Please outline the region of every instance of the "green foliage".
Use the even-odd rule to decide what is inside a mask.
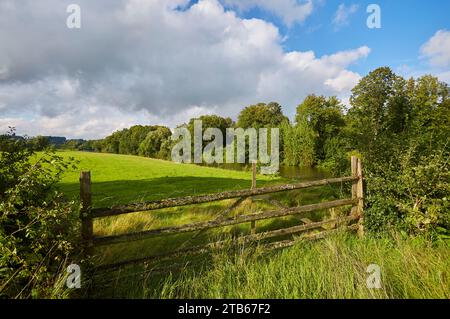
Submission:
[[[297,123],[301,123],[308,122],[316,137],[314,143],[314,151],[315,163],[325,160],[327,157],[327,152],[326,147],[330,148],[329,141],[329,140],[336,137],[340,132],[345,123],[344,120],[343,107],[339,100],[335,97],[324,98],[324,96],[309,95],[305,99],[297,108],[296,119]]]
[[[222,132],[223,140],[223,146],[227,145],[226,144],[226,129],[234,126],[234,123],[230,117],[225,118],[215,115],[203,115],[197,118],[192,118],[185,126],[189,131],[191,135],[191,141],[193,146],[194,142],[194,120],[202,120],[202,136],[207,128],[218,128]],[[204,147],[210,142],[202,140],[202,147]]]
[[[283,155],[285,164],[291,166],[303,166],[305,167],[312,166],[314,162],[314,149],[317,136],[308,121],[303,120],[295,125],[291,125],[288,121],[283,122],[281,129],[284,145],[283,149],[284,151]]]
[[[438,227],[444,228],[450,230],[450,189],[450,165],[449,161],[450,157],[449,148],[445,151],[438,151],[429,155],[422,155],[419,160],[418,164],[411,164],[411,156],[416,156],[411,152],[406,153],[401,160],[402,168],[399,178],[405,189],[405,197],[398,200],[400,209],[406,217],[406,224],[411,232],[423,232],[437,230]]]
[[[350,175],[350,160],[352,155],[358,155],[357,152],[352,151],[351,142],[346,139],[344,134],[342,133],[336,136],[331,137],[325,141],[324,146],[325,159],[320,162],[319,166],[330,171],[335,176],[339,176]]]
[[[280,128],[284,122],[289,122],[289,119],[283,115],[282,108],[277,102],[271,102],[267,104],[260,103],[248,106],[241,110],[238,116],[236,127],[245,129],[252,128],[256,129],[257,135],[259,139],[259,128],[268,128],[268,144],[269,144],[271,140],[270,133],[271,135],[270,128]],[[283,142],[284,135],[282,131],[280,130],[279,150],[281,155],[280,162],[283,160],[284,148],[284,140]],[[249,163],[248,154],[248,138],[246,138],[246,162]],[[271,147],[268,145],[268,151]]]
[[[394,170],[388,169],[381,175],[373,175],[369,172],[368,179],[370,183],[368,189],[366,217],[366,227],[373,232],[390,231],[394,228],[399,228],[414,234],[426,234],[436,238],[446,234],[450,228],[450,203],[448,197],[450,193],[450,174],[449,151],[438,151],[429,155],[422,155],[417,159],[413,148],[395,159],[400,166]],[[397,163],[392,163],[392,166],[397,166]]]
[[[405,127],[405,122],[397,122],[398,117],[392,115],[397,113],[400,104],[396,103],[404,94],[402,90],[395,92],[394,88],[398,87],[403,80],[395,75],[389,68],[379,68],[360,80],[360,82],[353,88],[350,100],[352,107],[348,112],[347,121],[349,127],[348,131],[353,141],[354,146],[363,153],[366,165],[378,166],[378,161],[388,158],[393,155],[390,151],[395,147],[386,147],[386,143],[392,146],[401,144],[401,137],[393,138],[392,133],[400,134],[400,127]]]
[[[166,141],[170,140],[171,133],[170,129],[166,127],[157,125],[153,126],[148,126],[137,125],[115,132],[101,141],[97,141],[91,146],[96,150],[100,149],[104,152],[120,154],[139,155],[167,159],[167,145]],[[165,148],[161,149],[162,144],[166,144]]]
[[[361,153],[363,160],[366,177],[367,198],[365,224],[370,231],[377,232],[396,227],[415,233],[427,232],[432,235],[436,232],[444,233],[449,229],[448,220],[448,196],[449,192],[448,159],[449,152],[448,141],[450,134],[450,105],[448,85],[431,76],[425,76],[416,80],[412,79],[407,81],[396,75],[388,68],[379,68],[363,78],[352,91],[351,102],[352,106],[346,119],[347,125],[345,132],[350,145]]]
[[[159,159],[170,160],[172,155],[171,154],[173,147],[174,146],[176,142],[171,140],[172,139],[167,139],[162,142],[157,156]]]
[[[120,136],[122,133],[122,131],[116,131],[110,135],[105,138],[104,137],[102,151],[104,152],[118,154],[119,152]]]
[[[202,134],[208,128],[216,128],[220,129],[224,137],[226,133],[226,129],[234,126],[234,122],[228,117],[226,118],[215,115],[202,115],[201,117],[195,118],[190,119],[186,127],[187,127],[192,137],[194,134],[194,121],[197,120],[201,120],[202,122]]]
[[[60,148],[64,149],[73,150],[89,150],[89,144],[92,142],[79,139],[70,139],[66,141]]]
[[[103,147],[102,140],[86,140],[88,141],[84,141],[75,148],[70,148],[68,149],[75,150],[86,151],[97,152],[101,152]]]
[[[283,115],[281,106],[275,102],[271,102],[267,104],[260,103],[246,107],[240,112],[238,116],[237,127],[244,128],[253,128],[257,129],[262,128],[272,128],[279,127],[287,118]]]
[[[70,164],[51,151],[46,151],[36,158],[31,157],[34,153],[23,140],[11,139],[11,133],[0,138],[0,174],[1,178],[0,193],[0,296],[13,298],[44,297],[55,297],[56,285],[61,282],[61,278],[64,271],[63,267],[74,250],[76,242],[77,225],[75,221],[76,208],[73,202],[66,202],[60,193],[54,191],[53,187]]]
[[[49,139],[46,137],[42,136],[38,136],[33,138],[29,141],[29,142],[32,149],[36,151],[42,151],[49,147],[50,146]]]
[[[136,125],[123,130],[119,138],[119,153],[122,154],[138,155],[139,151],[139,147],[143,140],[146,138],[147,134],[155,129],[154,127],[138,125]]]
[[[167,127],[159,127],[147,134],[146,138],[142,141],[139,147],[139,155],[155,158],[160,158],[164,159],[167,153],[161,148],[163,143],[169,140],[172,133]]]

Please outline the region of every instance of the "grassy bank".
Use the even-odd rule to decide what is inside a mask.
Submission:
[[[155,282],[149,276],[146,281],[140,281],[141,286],[130,290],[129,297],[162,298],[450,298],[450,249],[444,244],[430,245],[427,241],[420,239],[359,239],[351,234],[339,234],[317,242],[299,242],[296,246],[280,251],[263,255],[258,249],[252,251],[248,249],[240,250],[231,254],[226,251],[216,251],[210,262],[202,271],[186,268],[181,275],[170,276]],[[369,275],[366,271],[369,264],[378,264],[381,270],[381,289],[367,289],[366,282]]]

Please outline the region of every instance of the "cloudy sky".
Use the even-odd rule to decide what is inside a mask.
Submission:
[[[116,130],[136,124],[163,124],[172,127],[198,115],[213,113],[235,118],[241,108],[252,103],[278,101],[286,114],[292,118],[296,107],[308,93],[335,95],[347,102],[351,89],[361,77],[377,67],[387,65],[403,76],[417,76],[430,72],[450,84],[450,1],[408,1],[258,0],[69,0],[0,0],[0,131],[5,132],[8,126],[15,126],[19,134],[64,136],[72,138],[101,138]],[[365,11],[370,3],[377,3],[381,9],[381,29],[369,29],[365,23],[369,14]],[[81,7],[81,29],[69,29],[66,24],[68,5],[74,3]]]

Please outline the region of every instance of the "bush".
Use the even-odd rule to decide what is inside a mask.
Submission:
[[[39,297],[37,298],[64,297],[66,292],[60,289],[65,270],[65,264],[75,252],[78,229],[77,221],[78,211],[75,203],[66,201],[61,194],[54,190],[54,186],[70,163],[65,162],[51,151],[46,151],[37,157],[24,140],[12,139],[13,131],[0,138],[0,289],[0,297],[19,298]]]
[[[448,197],[450,193],[450,175],[449,152],[445,150],[438,150],[429,155],[418,156],[415,152],[415,147],[393,159],[398,165],[392,164],[390,170],[386,169],[382,176],[368,176],[367,181],[369,186],[368,190],[366,215],[365,222],[368,229],[374,231],[385,231],[394,227],[398,227],[412,234],[426,233],[432,236],[446,237],[450,228],[450,203]]]

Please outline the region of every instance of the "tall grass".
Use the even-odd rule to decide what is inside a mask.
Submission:
[[[291,248],[269,254],[263,254],[261,249],[241,249],[232,253],[228,250],[220,250],[215,252],[209,265],[202,270],[186,269],[179,276],[169,275],[157,282],[142,286],[141,294],[127,297],[164,298],[450,298],[450,248],[444,243],[432,244],[423,239],[373,239],[369,238],[359,239],[353,235],[341,233],[318,242],[300,242]],[[381,289],[367,289],[366,281],[369,275],[366,271],[369,264],[378,264],[381,269]],[[132,289],[135,293],[140,290]]]

